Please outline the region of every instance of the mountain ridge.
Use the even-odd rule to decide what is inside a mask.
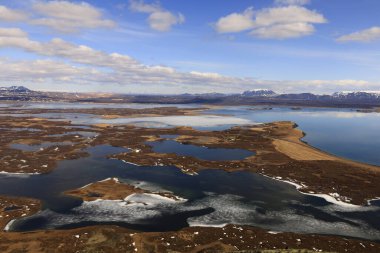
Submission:
[[[324,95],[309,93],[288,93],[280,94],[268,89],[262,89],[248,90],[238,94],[208,93],[198,94],[160,95],[139,95],[103,93],[52,92],[38,91],[34,91],[22,86],[11,86],[9,87],[0,87],[0,100],[5,101],[32,101],[43,102],[54,101],[77,102],[93,102],[116,103],[147,103],[170,104],[193,104],[197,103],[221,105],[280,105],[303,106],[351,107],[380,107],[380,92],[361,91],[349,92],[336,92],[330,95]]]

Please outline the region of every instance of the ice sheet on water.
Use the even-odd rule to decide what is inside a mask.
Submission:
[[[370,239],[380,239],[380,231],[373,229],[369,225],[354,219],[342,218],[349,222],[338,221],[340,222],[329,222],[321,219],[317,219],[310,214],[304,214],[300,213],[295,209],[280,210],[276,211],[272,210],[263,212],[258,210],[259,206],[241,201],[241,197],[233,195],[223,195],[219,196],[211,196],[195,202],[194,205],[199,207],[206,206],[214,208],[215,212],[198,217],[192,217],[188,219],[188,223],[192,226],[222,226],[226,224],[248,225],[257,226],[268,229],[276,229],[276,231],[289,231],[301,233],[311,233],[332,234],[356,237],[360,237]],[[332,215],[337,215],[336,211],[342,210],[343,206],[334,205],[320,206],[320,210]],[[354,211],[364,211],[371,210],[375,207],[361,207],[358,209]]]
[[[289,231],[301,233],[309,233],[332,234],[370,239],[380,239],[380,232],[360,220],[352,218],[339,214],[343,207],[332,204],[318,207],[312,206],[325,215],[337,218],[334,221],[318,218],[311,213],[302,213],[296,208],[291,208],[291,204],[288,209],[274,209],[262,210],[262,203],[254,202],[247,202],[240,196],[228,194],[220,195],[210,193],[206,193],[206,197],[198,200],[187,201],[185,200],[178,201],[155,194],[134,194],[123,200],[118,201],[112,200],[101,200],[86,202],[65,214],[52,212],[48,209],[36,215],[44,218],[47,220],[46,227],[53,228],[68,224],[79,223],[84,221],[103,222],[123,222],[131,224],[145,224],[148,220],[156,219],[169,214],[176,214],[182,212],[200,210],[212,207],[215,211],[211,213],[196,217],[192,217],[187,219],[190,226],[224,226],[225,224],[248,225],[265,228],[269,230],[284,231]],[[355,212],[366,211],[377,207],[360,207],[359,209],[351,210]],[[302,203],[291,203],[296,204],[302,205]]]

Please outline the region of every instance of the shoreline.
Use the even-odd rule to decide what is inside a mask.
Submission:
[[[309,193],[301,191],[302,188],[303,190],[305,186],[288,180],[279,179],[278,177],[274,177],[268,176],[264,174],[261,174],[261,175],[274,180],[281,182],[286,183],[295,187],[300,194],[311,196],[318,197],[323,199],[329,203],[331,204],[335,204],[342,207],[351,208],[359,208],[364,207],[361,205],[356,205],[346,202],[339,200],[332,196],[327,194]],[[380,199],[380,198],[374,198],[376,199],[368,200],[370,202],[375,200]]]

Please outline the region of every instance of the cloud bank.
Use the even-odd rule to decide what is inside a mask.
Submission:
[[[380,40],[380,27],[374,27],[370,28],[363,30],[339,37],[337,40],[339,42],[370,42],[378,40]]]
[[[313,11],[301,6],[292,5],[263,9],[254,11],[253,7],[249,7],[243,13],[233,13],[220,18],[215,25],[215,30],[219,33],[236,33],[250,30],[249,34],[257,38],[270,39],[284,39],[295,38],[309,35],[315,32],[314,24],[322,24],[328,22],[323,15],[315,11]]]
[[[42,26],[46,27],[54,31],[62,33],[76,33],[81,31],[84,29],[109,28],[117,27],[114,21],[104,18],[102,11],[87,3],[83,2],[76,3],[67,1],[34,1],[31,7],[30,14],[25,14],[27,12],[10,9],[4,6],[0,6],[0,21],[15,22],[23,21],[28,24]]]
[[[185,19],[184,15],[181,13],[176,14],[162,8],[158,2],[151,4],[147,4],[142,0],[130,0],[130,10],[141,13],[146,13],[150,15],[147,20],[149,24],[152,29],[161,32],[166,32],[171,30],[172,26],[184,23]]]
[[[21,11],[13,10],[5,6],[0,6],[0,21],[11,22],[23,21],[28,19],[28,15],[25,13]]]
[[[192,92],[196,89],[198,93],[207,92],[239,92],[250,89],[259,88],[269,88],[281,92],[291,92],[310,91],[314,92],[344,90],[351,89],[370,90],[380,84],[357,80],[318,80],[290,81],[256,80],[252,78],[242,78],[225,76],[217,73],[200,72],[198,71],[182,72],[170,67],[158,65],[146,65],[129,56],[116,53],[107,53],[82,45],[77,45],[58,38],[53,39],[47,42],[39,42],[30,39],[25,31],[17,28],[1,28],[0,33],[0,48],[17,48],[40,56],[44,58],[39,60],[14,61],[0,57],[0,69],[8,69],[0,73],[0,80],[32,82],[51,84],[63,84],[68,83],[78,85],[82,84],[104,86],[118,85],[128,91],[132,90],[136,92],[144,93],[173,93]]]

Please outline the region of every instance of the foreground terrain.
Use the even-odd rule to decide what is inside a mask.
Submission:
[[[174,166],[187,174],[194,175],[204,169],[218,169],[228,171],[247,171],[264,175],[279,180],[291,182],[297,185],[300,191],[309,194],[322,194],[330,201],[346,204],[367,205],[369,201],[380,196],[380,169],[375,166],[359,163],[333,156],[309,146],[300,140],[304,134],[293,122],[277,122],[257,125],[239,126],[220,131],[202,131],[187,127],[165,128],[149,128],[126,125],[95,124],[84,127],[65,121],[55,121],[26,115],[22,117],[1,116],[0,163],[0,170],[3,174],[22,175],[48,173],[54,170],[60,161],[85,157],[90,155],[83,150],[88,147],[107,144],[112,146],[128,148],[130,152],[115,154],[108,157],[143,166]],[[0,237],[0,252],[169,252],[233,252],[241,250],[259,250],[296,249],[313,251],[336,252],[380,252],[380,243],[333,236],[328,236],[273,232],[248,226],[236,226],[232,224],[220,228],[202,227],[192,227],[170,232],[140,232],[133,230],[109,225],[86,227],[74,229],[27,232],[1,232]],[[162,135],[172,135],[175,141],[184,144],[210,148],[237,148],[251,151],[254,154],[242,160],[224,161],[209,161],[190,156],[185,156],[174,153],[156,153],[148,143],[167,139]],[[122,200],[135,193],[156,194],[177,202],[177,197],[166,192],[151,192],[120,182],[116,179],[109,179],[65,192],[85,201],[108,200]],[[11,220],[38,212],[41,207],[40,201],[27,198],[3,196],[0,199],[0,224],[4,229]],[[199,110],[189,109],[161,108],[159,109],[130,109],[107,111],[103,109],[77,110],[76,113],[87,113],[111,118],[145,116],[186,115],[196,115]],[[33,150],[14,149],[16,144]],[[48,110],[36,110],[32,113],[46,113]],[[94,133],[90,135],[83,135],[83,131]],[[19,113],[25,112],[20,108]]]

